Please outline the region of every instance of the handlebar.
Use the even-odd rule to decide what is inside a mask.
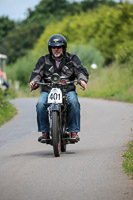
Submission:
[[[40,86],[53,86],[54,85],[63,86],[71,84],[76,83],[80,85],[82,90],[84,90],[86,89],[82,87],[80,83],[80,81],[76,80],[72,81],[66,81],[65,84],[60,83],[62,82],[56,83],[52,83],[54,82],[49,83],[39,82],[40,81],[35,81],[35,82],[38,86],[42,85]],[[30,92],[31,91],[32,93],[32,90],[35,90],[31,88]]]
[[[45,85],[49,86],[58,85],[63,85],[61,82],[57,83],[52,83],[54,82],[49,83],[45,83],[37,81],[34,82],[38,85],[42,85],[47,86]],[[64,86],[65,85],[68,85],[74,83],[80,84],[81,83],[77,80],[73,80],[75,81],[69,81],[65,82]]]

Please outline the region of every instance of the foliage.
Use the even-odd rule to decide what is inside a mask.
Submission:
[[[132,141],[128,143],[127,148],[127,149],[122,156],[123,158],[124,156],[123,167],[125,172],[130,176],[131,176],[132,180],[133,178],[133,141]]]
[[[65,15],[68,7],[68,2],[65,0],[60,0],[56,1],[52,0],[41,0],[39,4],[35,7],[35,10],[28,9],[28,15],[27,19],[22,23],[27,23],[29,24],[34,23],[38,23],[38,21],[43,28],[47,25],[47,24],[53,20],[61,18]]]
[[[2,52],[8,55],[8,61],[11,62],[15,62],[18,58],[23,56],[27,54],[27,50],[33,47],[33,42],[35,42],[37,37],[39,36],[38,31],[37,32],[39,26],[38,25],[30,24],[32,25],[22,27],[18,26],[11,32],[10,31],[6,38],[6,39],[3,40],[3,44],[2,44],[4,47]],[[34,35],[33,33],[34,31]],[[2,46],[1,47],[2,49]]]
[[[128,3],[123,3],[125,4],[119,5],[115,8],[111,8],[108,10],[109,9],[102,7],[98,14],[100,19],[101,14],[103,18],[103,19],[99,25],[99,29],[97,33],[95,38],[97,46],[103,53],[107,61],[111,61],[114,60],[115,48],[119,45],[123,44],[125,42],[130,41],[132,40],[133,28],[133,15],[132,8],[133,10],[133,5]]]
[[[67,11],[68,6],[66,5],[68,4],[66,0],[58,0],[57,2],[53,0],[42,0],[39,5],[37,5],[34,11],[33,11],[29,9],[28,12],[28,16],[22,23],[18,24],[16,24],[16,26],[13,31],[9,31],[9,32],[5,38],[1,40],[1,44],[0,49],[1,52],[8,55],[8,63],[14,63],[18,58],[23,56],[27,54],[27,50],[32,49],[35,42],[37,40],[41,33],[45,28],[51,21],[57,22],[59,20],[64,16]]]
[[[5,41],[7,37],[9,32],[12,32],[15,27],[15,22],[11,20],[7,17],[0,17],[0,53],[6,54],[7,56],[7,53],[5,49],[6,49],[5,44],[4,46],[4,41]]]
[[[115,53],[116,62],[119,64],[123,64],[127,63],[127,64],[129,63],[130,64],[130,68],[133,75],[133,40],[131,41],[127,41],[123,43],[124,44],[118,46],[116,49],[116,55]]]
[[[11,82],[10,80],[10,86],[6,93],[6,98],[10,99],[14,99],[17,98],[17,94],[16,90],[14,86]]]
[[[18,58],[23,56],[27,54],[27,50],[32,49],[35,43],[39,37],[40,35],[51,22],[56,24],[57,22],[62,21],[62,19],[69,15],[70,16],[70,20],[71,22],[71,17],[76,14],[76,13],[80,15],[80,12],[97,7],[102,4],[106,4],[115,6],[115,3],[111,1],[105,0],[96,0],[92,1],[88,0],[85,0],[81,2],[73,2],[65,0],[57,0],[59,1],[51,0],[41,0],[39,4],[36,6],[34,10],[28,9],[27,12],[27,18],[21,22],[19,23],[15,23],[7,18],[1,18],[0,23],[0,52],[8,55],[8,63],[14,63]]]
[[[12,31],[14,29],[15,25],[14,21],[11,20],[7,17],[0,17],[0,40],[1,40],[7,36],[8,34],[8,32]]]
[[[36,63],[38,57],[33,56],[33,55],[30,51],[27,55],[20,59],[18,59],[16,63],[11,65],[7,69],[7,74],[8,78],[12,80],[13,83],[15,83],[15,81],[19,81],[20,85],[20,86],[24,86],[24,85],[26,86],[28,84],[31,73]]]
[[[78,94],[81,96],[88,97],[102,98],[111,99],[122,101],[129,102],[133,103],[133,82],[132,75],[130,70],[130,66],[125,66],[127,67],[121,66],[115,66],[114,64],[114,66],[106,68],[103,69],[99,71],[95,70],[92,70],[90,74],[90,79],[88,83],[87,88],[85,91],[78,90]]]
[[[105,62],[104,58],[99,50],[95,48],[95,46],[93,42],[93,40],[89,45],[79,44],[78,45],[74,44],[69,45],[69,50],[67,50],[73,54],[76,54],[81,60],[81,61],[85,67],[89,70],[91,64],[95,63],[99,68],[100,66],[100,68],[104,66],[104,60]]]
[[[16,108],[4,97],[4,94],[1,90],[0,92],[0,126],[15,115],[17,112]]]
[[[0,105],[4,100],[4,93],[1,89],[0,92]]]
[[[117,47],[115,57],[116,57],[116,61],[121,64],[131,61],[132,61],[133,53],[133,41],[128,41],[126,42],[121,45]]]
[[[88,9],[89,8],[93,9],[97,7],[101,4],[101,5],[105,4],[104,5],[114,6],[115,4],[115,2],[113,1],[108,0],[110,1],[107,0],[92,0],[94,1],[87,0],[83,0],[85,1],[81,1],[81,7],[84,12],[86,12]]]
[[[35,46],[34,52],[40,52],[40,53],[44,52],[44,49],[47,49],[47,42],[50,36],[56,33],[58,33],[62,34],[67,38],[68,42],[68,43],[72,43],[76,44],[78,43],[89,44],[92,39],[95,41],[95,47],[101,52],[105,59],[106,63],[112,62],[115,58],[115,49],[119,46],[128,41],[132,41],[133,29],[133,15],[132,8],[133,10],[133,5],[128,3],[123,3],[122,5],[118,5],[115,7],[101,6],[101,7],[91,11],[90,10],[86,13],[83,13],[77,14],[73,16],[66,16],[63,20],[62,22],[58,22],[57,24],[52,24],[48,25],[41,36],[37,42]]]

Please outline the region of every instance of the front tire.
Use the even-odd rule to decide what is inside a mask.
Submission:
[[[57,111],[53,111],[52,114],[52,129],[51,127],[52,135],[52,139],[53,149],[55,157],[59,157],[60,156],[61,146],[60,132],[59,127],[59,116]]]

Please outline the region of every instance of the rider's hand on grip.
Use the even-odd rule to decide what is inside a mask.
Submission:
[[[30,84],[30,92],[33,92],[31,91],[35,89],[39,86],[33,81],[31,81]]]
[[[82,90],[85,90],[87,86],[88,85],[84,82],[86,81],[80,80],[76,83],[80,85]]]

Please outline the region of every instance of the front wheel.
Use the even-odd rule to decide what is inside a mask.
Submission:
[[[55,157],[59,157],[60,156],[61,148],[61,140],[60,136],[59,123],[59,116],[57,111],[53,111],[52,114],[52,125],[51,129],[52,133],[52,139],[53,149]]]

